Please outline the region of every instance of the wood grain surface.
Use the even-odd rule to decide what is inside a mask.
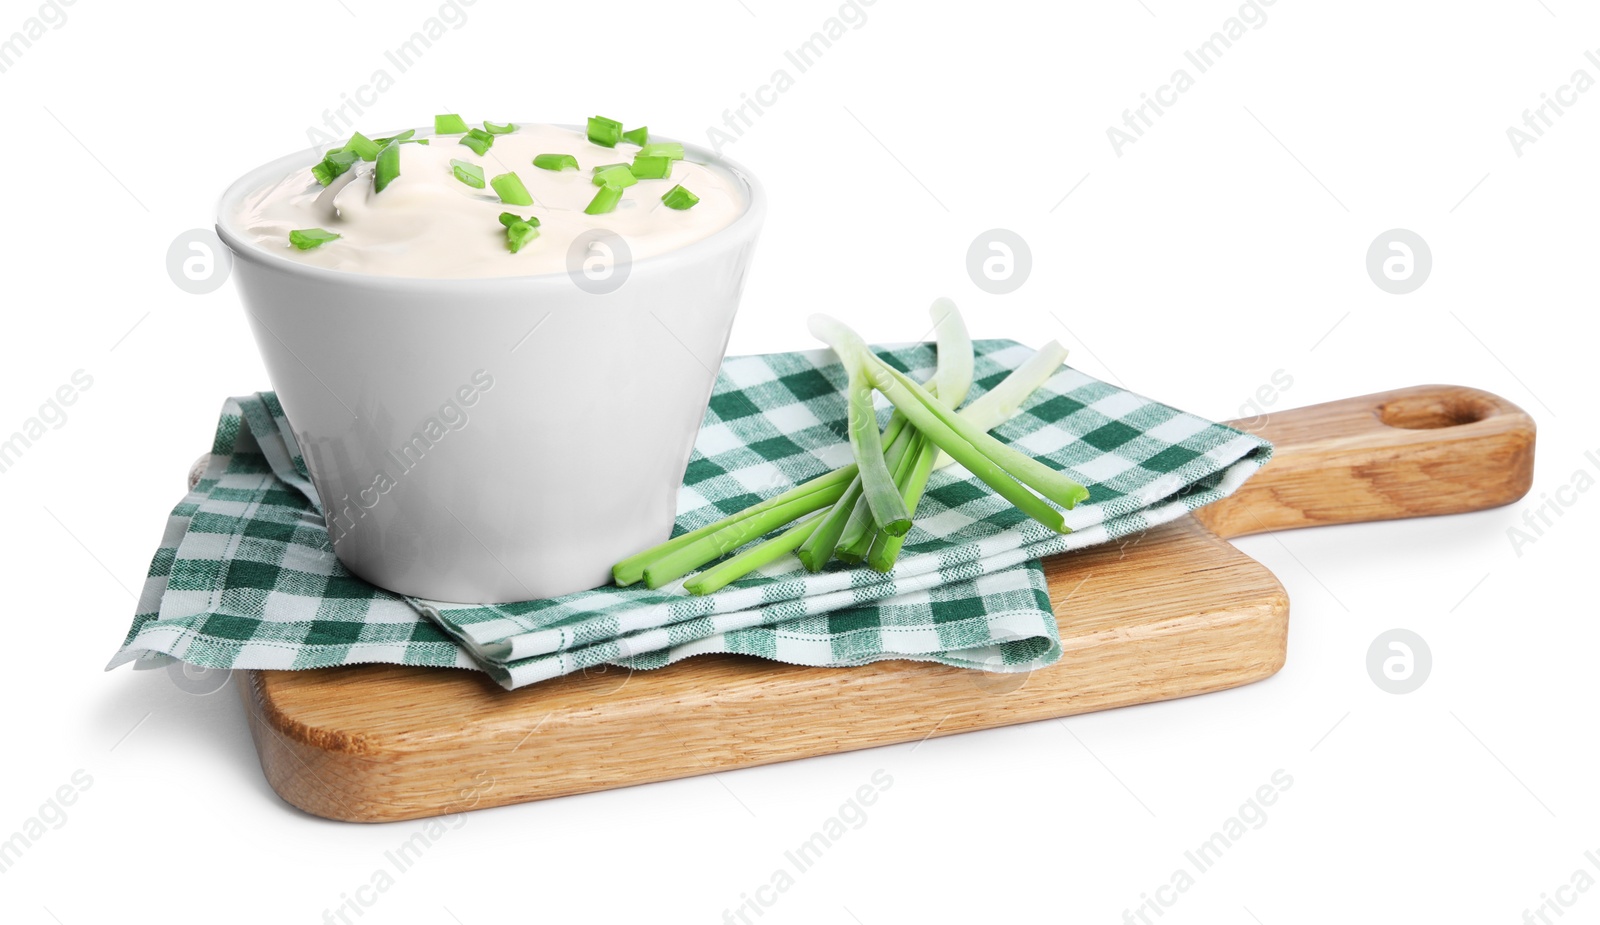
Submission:
[[[705,656],[646,673],[612,668],[506,692],[475,671],[382,666],[241,673],[251,729],[268,781],[287,802],[322,817],[369,822],[409,819],[739,768],[1211,692],[1267,678],[1284,665],[1288,595],[1269,571],[1219,538],[1267,530],[1477,510],[1514,501],[1531,485],[1535,425],[1519,408],[1489,393],[1459,387],[1424,386],[1273,414],[1241,426],[1275,441],[1276,459],[1232,497],[1140,537],[1053,557],[1044,561],[1065,654],[1057,664],[1028,674],[997,674],[901,660],[845,669],[805,668],[738,656]]]

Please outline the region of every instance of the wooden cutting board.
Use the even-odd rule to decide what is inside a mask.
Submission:
[[[267,779],[284,800],[320,817],[365,822],[404,820],[707,773],[1212,692],[1267,678],[1284,665],[1289,598],[1273,574],[1223,538],[1271,530],[1471,511],[1511,503],[1532,484],[1535,423],[1517,406],[1486,392],[1453,386],[1423,386],[1282,412],[1236,425],[1273,441],[1275,459],[1233,496],[1147,534],[1044,561],[1065,654],[1057,664],[1025,675],[988,673],[904,660],[840,669],[789,666],[742,656],[703,656],[647,673],[612,668],[505,691],[476,671],[382,666],[240,673],[252,732]]]

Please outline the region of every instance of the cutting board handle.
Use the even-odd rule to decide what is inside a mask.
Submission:
[[[1522,498],[1532,485],[1536,427],[1531,416],[1510,401],[1479,389],[1448,385],[1424,385],[1272,413],[1229,425],[1269,439],[1275,447],[1273,460],[1232,496],[1196,511],[1196,517],[1218,535],[1228,537],[1293,528],[1469,512],[1507,504]]]

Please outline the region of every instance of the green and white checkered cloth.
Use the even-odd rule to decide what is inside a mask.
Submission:
[[[263,392],[226,403],[206,471],[170,518],[126,641],[109,668],[132,660],[151,667],[176,659],[211,668],[308,668],[370,662],[478,668],[509,689],[603,664],[652,669],[701,653],[734,652],[805,665],[848,666],[897,657],[998,671],[1027,671],[1054,662],[1062,652],[1039,557],[1142,532],[1232,492],[1271,456],[1270,443],[1141,397],[1064,367],[993,435],[1083,482],[1091,498],[1064,516],[1073,533],[1059,536],[1027,518],[957,465],[934,473],[896,567],[888,574],[835,563],[818,575],[807,574],[791,556],[710,596],[688,596],[679,583],[657,590],[609,586],[552,599],[481,607],[425,601],[393,594],[353,576],[334,557],[314,489],[275,396]],[[728,358],[722,368],[680,493],[675,534],[692,530],[849,462],[843,370],[827,351]],[[978,341],[973,397],[994,386],[1033,352],[1011,341]],[[921,379],[931,374],[936,355],[931,344],[879,351],[887,362]]]

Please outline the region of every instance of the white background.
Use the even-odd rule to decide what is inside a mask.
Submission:
[[[1239,544],[1278,573],[1294,601],[1287,667],[1275,678],[1232,692],[1075,718],[468,815],[355,921],[386,924],[607,919],[721,922],[880,767],[894,780],[867,817],[759,917],[762,922],[1121,921],[1279,768],[1294,780],[1266,817],[1168,910],[1161,922],[1519,921],[1600,852],[1600,800],[1594,784],[1595,529],[1600,495],[1587,492],[1519,556],[1506,530],[1600,452],[1593,406],[1598,91],[1587,92],[1519,157],[1505,131],[1583,67],[1599,79],[1600,16],[1574,0],[1511,0],[1497,4],[1280,2],[1119,158],[1105,132],[1157,87],[1239,7],[1229,2],[940,3],[881,0],[726,151],[764,180],[773,205],[732,343],[734,353],[807,347],[806,314],[832,310],[878,341],[915,337],[934,295],[955,297],[977,335],[1064,342],[1084,370],[1214,419],[1234,418],[1279,369],[1293,379],[1273,410],[1431,381],[1497,391],[1540,422],[1538,478],[1529,501],[1474,515],[1256,537]],[[207,697],[184,694],[162,672],[100,671],[125,632],[151,551],[225,397],[268,387],[232,288],[188,296],[167,278],[164,254],[177,234],[210,224],[220,190],[245,169],[308,143],[306,130],[388,64],[383,56],[440,11],[436,0],[138,4],[80,0],[0,76],[5,281],[0,434],[9,434],[79,368],[94,385],[0,480],[7,637],[0,840],[17,830],[80,768],[94,783],[0,879],[0,919],[82,925],[130,915],[324,922],[422,823],[361,827],[313,819],[280,802],[262,780],[234,686]],[[598,111],[693,141],[761,85],[839,6],[829,2],[537,3],[480,0],[360,120],[374,132],[456,110],[471,119],[575,121]],[[1415,694],[1387,695],[1367,677],[1367,646],[1393,626],[1420,632],[1433,649],[1433,674]],[[966,276],[967,245],[996,226],[1031,243],[1033,274],[1013,295],[986,296]],[[1380,292],[1363,266],[1374,237],[1400,226],[1432,245],[1432,276],[1409,296]],[[1577,922],[1600,917],[1600,889],[1565,893]],[[3,2],[0,37],[37,14],[36,0]]]

